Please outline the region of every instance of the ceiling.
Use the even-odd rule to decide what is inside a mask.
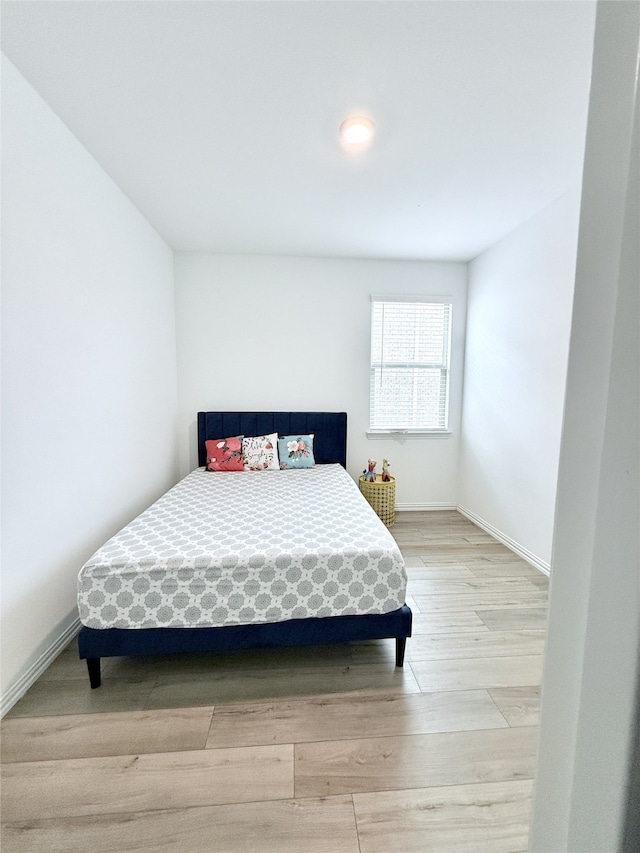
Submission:
[[[587,0],[267,0],[124,0],[4,0],[2,7],[2,50],[169,244],[177,250],[376,258],[470,260],[580,181],[588,99],[595,5]],[[353,114],[366,114],[376,125],[374,143],[359,153],[344,148],[337,135],[341,121]]]

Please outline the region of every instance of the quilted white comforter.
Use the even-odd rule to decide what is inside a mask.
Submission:
[[[92,628],[211,627],[352,614],[382,614],[399,608],[405,602],[406,576],[403,559],[392,536],[373,512],[346,471],[340,465],[325,465],[307,469],[213,473],[197,468],[98,550],[78,573],[78,603],[82,623]]]

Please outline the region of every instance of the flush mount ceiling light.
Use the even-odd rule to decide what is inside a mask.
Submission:
[[[341,124],[340,129],[340,136],[346,143],[357,145],[362,145],[369,142],[373,136],[374,128],[373,122],[369,119],[363,116],[357,116],[348,119]]]

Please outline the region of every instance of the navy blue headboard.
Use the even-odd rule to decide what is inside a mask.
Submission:
[[[339,463],[346,468],[346,442],[347,414],[343,412],[199,412],[197,416],[198,434],[198,464],[203,467],[206,463],[206,454],[205,441],[209,439],[223,438],[238,435],[255,436],[276,432],[282,435],[314,433],[314,457],[318,464]]]

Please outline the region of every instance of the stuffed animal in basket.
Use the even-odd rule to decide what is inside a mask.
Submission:
[[[375,467],[376,469],[376,461],[369,459],[367,469],[363,471],[364,481],[375,482],[376,476]]]
[[[387,459],[383,459],[382,468],[381,480],[384,482],[391,482],[391,476],[388,469],[389,467],[389,463]]]

